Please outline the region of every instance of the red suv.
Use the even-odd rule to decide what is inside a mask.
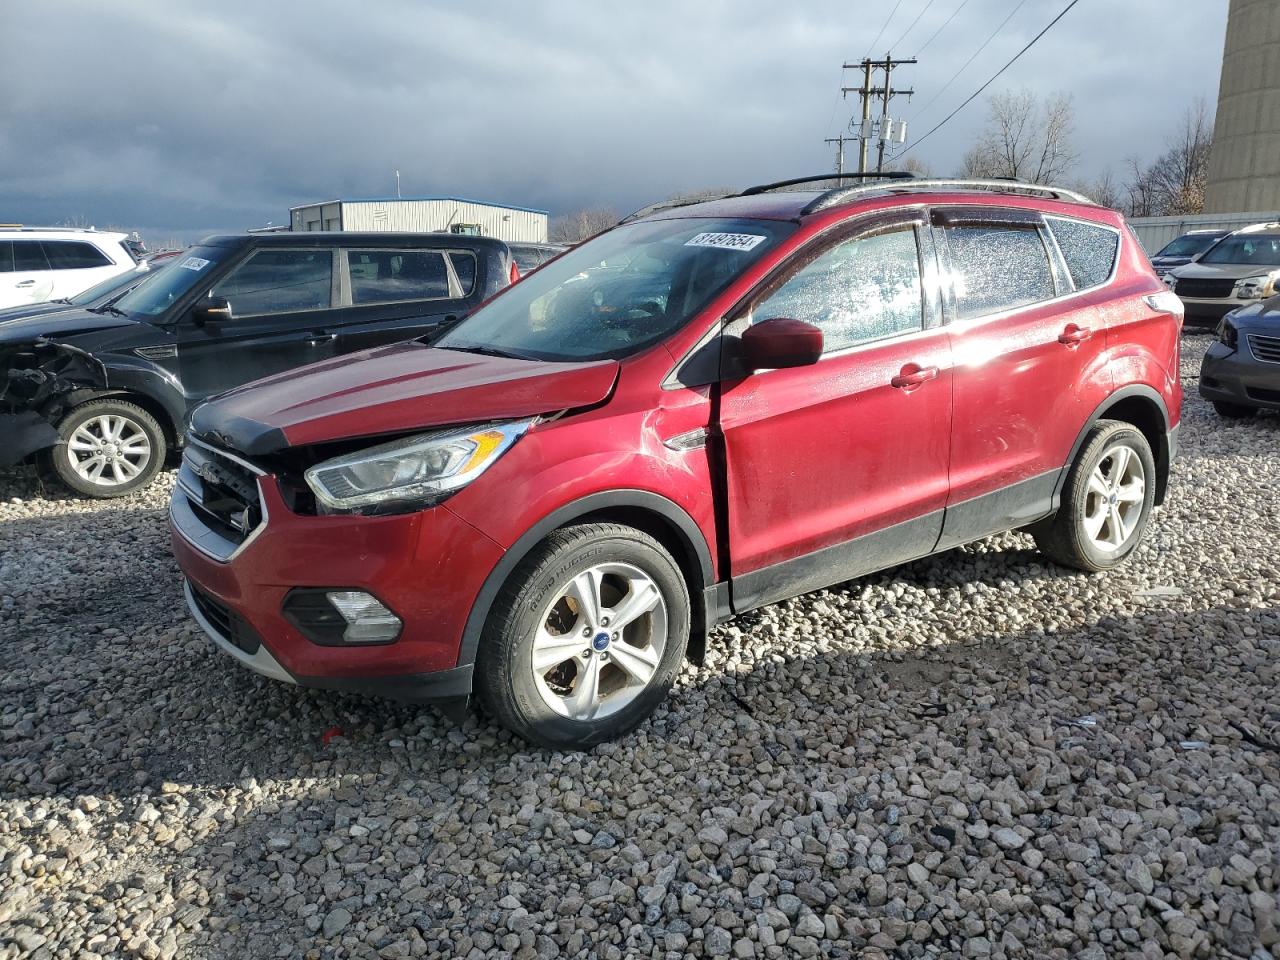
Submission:
[[[1066,191],[1000,182],[891,180],[831,190],[795,192],[778,183],[708,202],[651,208],[547,264],[430,342],[412,341],[310,365],[240,388],[198,408],[171,505],[173,541],[193,615],[223,650],[257,672],[294,684],[459,704],[476,692],[499,721],[530,740],[553,747],[585,747],[634,728],[663,700],[685,657],[701,658],[709,628],[738,613],[1010,529],[1026,528],[1052,560],[1089,572],[1111,569],[1133,551],[1166,490],[1180,413],[1179,302],[1156,276],[1121,216]]]

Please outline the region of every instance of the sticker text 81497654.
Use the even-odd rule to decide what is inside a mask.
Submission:
[[[741,234],[737,233],[705,232],[696,235],[686,242],[685,246],[696,246],[747,251],[752,249],[766,238],[762,235]]]

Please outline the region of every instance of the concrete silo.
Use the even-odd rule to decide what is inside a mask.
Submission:
[[[1280,2],[1276,0],[1231,0],[1204,211],[1210,213],[1280,210]]]

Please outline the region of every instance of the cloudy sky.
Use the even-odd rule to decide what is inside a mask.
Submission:
[[[896,71],[893,85],[914,86],[916,97],[893,108],[919,138],[989,78],[1065,6],[1066,0],[814,0],[783,5],[763,0],[687,0],[440,3],[411,0],[226,0],[200,4],[169,0],[65,0],[0,2],[0,222],[85,222],[138,228],[153,242],[285,221],[289,206],[323,198],[394,195],[394,170],[399,167],[404,195],[450,194],[549,209],[553,214],[595,204],[626,211],[674,193],[713,186],[736,186],[831,169],[833,151],[822,140],[840,132],[857,103],[840,99],[841,62],[891,48],[895,56],[920,55],[920,64]],[[1156,156],[1194,98],[1215,102],[1228,0],[1083,0],[991,88],[1069,93],[1075,101],[1080,178],[1123,167],[1126,156]],[[937,173],[952,173],[985,117],[979,99],[914,151]],[[1008,22],[964,71],[956,73],[1015,9]]]

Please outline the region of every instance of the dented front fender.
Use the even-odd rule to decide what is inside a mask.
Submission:
[[[99,360],[78,347],[38,338],[25,344],[0,348],[0,370],[4,371],[0,386],[0,466],[9,466],[20,462],[33,453],[61,442],[55,426],[70,406],[69,398],[78,391],[108,389],[107,369]]]

